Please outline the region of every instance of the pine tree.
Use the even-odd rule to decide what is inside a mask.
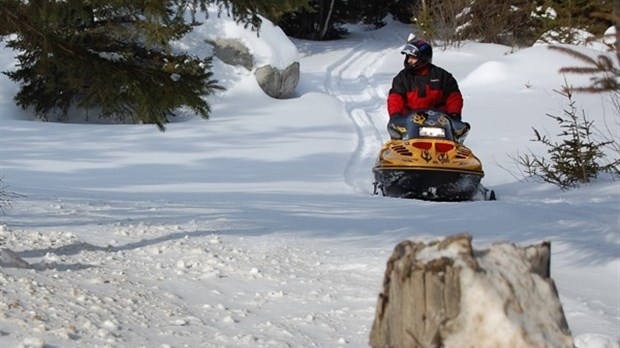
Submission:
[[[389,13],[397,20],[404,23],[411,23],[411,18],[415,15],[415,10],[419,3],[419,1],[401,0],[391,0],[387,2],[389,6]]]
[[[515,45],[531,45],[537,38],[538,18],[532,15],[536,3],[529,0],[499,1],[499,2],[475,0],[467,12],[470,19],[464,31],[464,38],[469,39],[480,40],[484,42],[495,43],[514,46]]]
[[[437,36],[437,29],[435,25],[435,19],[433,15],[434,11],[426,0],[422,0],[420,8],[416,15],[413,19],[413,22],[416,26],[419,32],[420,37],[434,43],[434,40]]]
[[[581,183],[586,183],[590,182],[603,172],[619,174],[620,159],[605,162],[606,156],[603,150],[615,140],[605,140],[599,141],[595,139],[595,128],[592,121],[587,118],[584,110],[580,118],[571,92],[567,87],[563,91],[555,91],[568,99],[569,107],[565,109],[563,117],[548,114],[546,115],[557,121],[562,131],[557,135],[563,140],[560,142],[554,141],[534,128],[535,139],[531,140],[542,144],[546,147],[548,158],[531,153],[519,156],[518,163],[528,176],[537,176],[546,182],[554,184],[564,189],[574,187]]]
[[[66,116],[71,107],[97,111],[102,117],[157,125],[162,131],[176,109],[184,106],[207,119],[211,108],[205,98],[221,88],[212,78],[211,58],[202,59],[183,53],[175,52],[171,49],[170,42],[181,38],[193,28],[196,11],[205,10],[210,3],[218,4],[222,12],[226,11],[240,21],[255,28],[260,26],[259,10],[269,7],[275,11],[291,2],[287,0],[274,0],[266,2],[239,0],[155,0],[145,1],[123,0],[93,0],[86,2],[79,0],[1,0],[0,5],[0,35],[8,35],[7,46],[19,52],[17,70],[5,73],[13,80],[20,83],[21,87],[15,98],[17,104],[25,108],[32,107],[36,115],[44,119],[49,115]]]
[[[595,12],[601,12],[610,13],[612,9],[612,2],[605,0],[546,0],[542,5],[537,8],[543,11],[551,10],[552,16],[547,15],[542,24],[540,34],[543,34],[540,39],[549,43],[561,43],[574,44],[584,39],[583,38],[582,30],[597,36],[603,34],[608,27],[613,24],[611,21],[590,15]]]
[[[602,35],[612,23],[590,15],[595,12],[608,13],[612,13],[613,2],[618,0],[550,0],[553,7],[558,11],[557,24],[557,28],[566,28],[581,29],[596,35]]]
[[[258,13],[274,23],[276,23],[286,14],[305,8],[307,10],[311,8],[308,6],[309,0],[233,0],[221,0],[217,2],[220,4],[221,9],[225,9],[233,16],[256,28],[260,25],[260,19]]]
[[[343,18],[346,22],[355,23],[363,23],[375,28],[381,27],[385,25],[384,19],[389,15],[391,10],[394,5],[394,0],[382,1],[352,0],[346,0],[346,7],[343,8],[342,13]]]
[[[307,5],[301,8],[297,11],[290,12],[281,17],[278,24],[284,31],[288,35],[299,38],[315,40],[322,40],[337,39],[343,37],[347,31],[342,26],[346,18],[347,3],[342,1],[330,0],[310,0]]]

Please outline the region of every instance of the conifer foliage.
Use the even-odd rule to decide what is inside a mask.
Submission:
[[[187,10],[205,9],[209,0],[151,0],[147,1],[125,0],[93,0],[86,2],[79,0],[3,0],[0,4],[0,35],[5,35],[7,46],[19,52],[17,69],[6,73],[11,79],[21,84],[21,88],[15,97],[17,104],[25,108],[32,107],[38,116],[44,119],[49,115],[64,117],[72,107],[94,110],[102,117],[156,125],[163,131],[174,110],[180,107],[187,107],[206,119],[211,109],[204,98],[221,88],[212,77],[210,58],[204,59],[172,51],[169,43],[190,31],[194,22],[186,17]],[[253,13],[253,8],[240,7],[241,14]],[[230,6],[230,1],[219,1],[220,6]],[[253,26],[261,23],[254,18]]]
[[[567,98],[569,102],[569,108],[564,111],[564,117],[551,115],[546,116],[555,119],[562,130],[559,135],[562,139],[561,143],[554,141],[534,128],[535,139],[531,140],[542,144],[547,148],[548,158],[531,153],[519,156],[519,164],[525,171],[527,175],[540,177],[544,181],[556,185],[563,189],[574,187],[582,183],[590,182],[603,172],[615,174],[619,173],[620,160],[615,160],[605,163],[605,154],[602,149],[614,141],[610,140],[599,141],[595,139],[593,121],[586,118],[585,111],[581,118],[577,113],[577,109],[570,90],[564,88],[564,91],[555,91]]]

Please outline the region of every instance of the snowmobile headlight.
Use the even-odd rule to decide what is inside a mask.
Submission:
[[[434,127],[421,127],[419,133],[421,137],[440,137],[445,138],[445,130],[444,128]]]

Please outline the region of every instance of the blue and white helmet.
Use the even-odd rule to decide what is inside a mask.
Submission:
[[[427,42],[423,40],[419,39],[415,39],[414,35],[401,50],[401,54],[409,56],[413,56],[418,58],[418,63],[415,64],[415,67],[420,67],[428,64],[432,62],[432,46]]]

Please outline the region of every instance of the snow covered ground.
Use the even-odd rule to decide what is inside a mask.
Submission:
[[[562,115],[567,101],[552,91],[564,84],[557,68],[580,62],[540,45],[514,52],[505,46],[467,43],[459,49],[435,50],[434,62],[454,73],[465,97],[464,118],[474,126],[466,142],[483,161],[486,175],[483,183],[497,191],[498,202],[435,203],[372,196],[372,167],[379,148],[387,138],[385,101],[392,77],[403,67],[399,49],[410,31],[406,25],[394,23],[374,32],[353,26],[349,39],[329,42],[293,41],[299,53],[302,74],[295,98],[276,101],[263,94],[249,71],[216,63],[217,76],[229,90],[213,98],[213,115],[208,121],[195,118],[169,125],[164,134],[153,126],[63,124],[34,122],[10,101],[18,86],[0,76],[0,175],[10,191],[22,194],[0,219],[0,247],[14,252],[0,251],[0,346],[11,347],[366,347],[387,260],[395,244],[405,239],[426,240],[468,231],[479,248],[499,240],[531,245],[548,239],[552,244],[552,271],[577,348],[620,347],[620,183],[607,178],[575,190],[563,191],[551,185],[523,181],[512,157],[530,149],[541,154],[545,151],[531,142],[532,126],[554,137],[560,130],[545,114]],[[602,96],[576,95],[577,106],[599,124],[608,123],[610,134],[618,139],[620,130],[612,107]],[[209,54],[196,33],[179,45],[199,54]],[[12,50],[0,49],[0,69],[9,70],[15,65]],[[571,85],[587,84],[587,76],[566,76]],[[276,31],[262,36],[261,40],[283,41]],[[268,61],[272,51],[258,44],[255,48]],[[594,56],[602,52],[582,47],[583,51]]]

